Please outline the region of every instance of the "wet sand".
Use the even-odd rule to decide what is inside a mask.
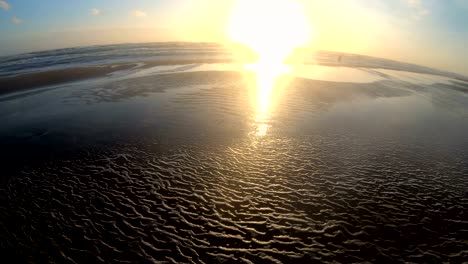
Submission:
[[[0,95],[15,92],[41,87],[48,86],[81,80],[85,79],[105,76],[105,75],[116,71],[128,69],[135,65],[130,64],[125,65],[109,66],[101,66],[77,68],[65,69],[43,72],[34,73],[10,77],[6,77],[0,78]]]
[[[329,80],[335,73],[327,71],[321,79],[297,78],[273,97],[268,118],[260,120],[252,96],[254,92],[241,73],[232,71],[200,71],[192,67],[190,72],[176,72],[133,74],[87,81],[5,100],[0,104],[2,160],[5,173],[0,182],[0,255],[20,261],[41,262],[219,263],[289,263],[344,262],[400,263],[407,262],[438,263],[442,262],[461,263],[467,259],[468,165],[468,84],[453,82],[439,76],[386,71],[366,72],[376,78],[342,82]],[[256,133],[263,127],[267,127],[264,135]]]
[[[32,89],[63,84],[79,81],[83,81],[87,79],[97,78],[122,71],[133,69],[143,70],[159,66],[183,65],[198,64],[221,64],[238,63],[240,62],[232,59],[185,59],[181,60],[164,60],[129,63],[93,66],[76,67],[25,74],[13,76],[0,77],[0,95],[30,90]],[[383,65],[376,62],[349,61],[339,62],[329,62],[317,60],[313,62],[304,62],[303,65],[310,65],[327,66],[331,68],[340,67],[344,67],[350,69],[383,69],[428,74],[434,74],[451,78],[464,82],[468,82],[465,77],[424,67],[418,67],[395,62],[395,65],[388,63]]]
[[[231,62],[231,60],[225,60],[209,59],[205,60],[175,60],[146,62],[142,66],[138,67],[139,63],[129,63],[112,65],[92,66],[71,68],[41,72],[20,75],[8,77],[0,77],[0,95],[27,90],[34,88],[38,88],[42,87],[55,85],[84,80],[93,78],[102,77],[115,72],[122,71],[137,67],[143,69],[160,65],[183,65],[193,63],[216,63]]]

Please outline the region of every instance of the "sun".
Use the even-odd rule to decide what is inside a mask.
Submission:
[[[265,0],[237,0],[236,4],[233,9],[228,29],[229,39],[234,42],[246,45],[259,55],[259,61],[265,61],[278,63],[282,64],[284,60],[295,48],[305,45],[309,40],[311,31],[310,25],[299,3],[293,0],[273,0],[269,1]]]
[[[256,55],[256,59],[255,63],[246,65],[245,68],[250,71],[255,73],[256,77],[257,99],[257,115],[259,120],[264,119],[269,111],[270,99],[276,83],[279,77],[289,72],[290,68],[284,64],[286,60],[296,48],[304,46],[310,41],[311,35],[311,31],[310,24],[305,15],[299,3],[293,0],[237,0],[232,12],[228,28],[228,33],[230,41],[244,45],[250,48]],[[263,127],[262,131],[266,131]]]

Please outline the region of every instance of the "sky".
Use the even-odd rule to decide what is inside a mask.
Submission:
[[[6,55],[41,50],[91,45],[167,41],[226,42],[226,29],[232,8],[237,0],[49,0],[0,0],[0,55]],[[310,45],[313,49],[355,53],[409,62],[468,75],[468,0],[326,0],[290,0],[299,2],[307,16],[313,36]]]

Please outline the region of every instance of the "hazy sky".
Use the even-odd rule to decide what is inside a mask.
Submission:
[[[0,55],[56,48],[100,44],[159,41],[225,41],[225,29],[232,5],[237,0],[33,0],[0,0]],[[468,0],[296,0],[302,4],[314,31],[313,48],[318,49],[365,54],[415,63],[453,71],[468,75]]]

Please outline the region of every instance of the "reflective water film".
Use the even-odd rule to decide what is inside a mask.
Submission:
[[[338,263],[360,262],[383,263],[413,262],[422,263],[462,263],[466,261],[468,192],[468,81],[452,75],[443,75],[402,64],[393,64],[376,58],[354,57],[353,66],[332,66],[337,54],[330,53],[314,59],[321,63],[284,66],[270,63],[185,60],[130,63],[131,67],[104,68],[106,73],[89,79],[27,88],[0,95],[0,138],[2,169],[0,180],[0,256],[20,262],[189,263]],[[37,73],[46,80],[52,72]],[[371,67],[376,61],[380,67]]]

